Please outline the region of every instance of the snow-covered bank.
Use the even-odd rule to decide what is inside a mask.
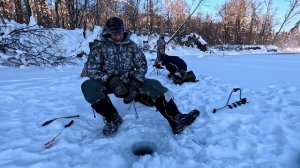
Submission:
[[[248,167],[263,168],[270,167],[283,168],[293,168],[300,167],[300,116],[299,112],[300,104],[300,81],[298,77],[299,69],[300,55],[244,55],[226,56],[210,55],[205,57],[196,54],[194,50],[182,48],[166,51],[173,55],[180,55],[188,64],[189,69],[194,71],[200,81],[196,83],[187,83],[180,86],[176,85],[166,77],[167,71],[160,75],[149,74],[152,70],[152,62],[148,60],[149,66],[148,77],[158,79],[167,87],[174,92],[175,99],[180,109],[184,113],[197,107],[201,112],[200,118],[181,135],[172,135],[167,123],[154,108],[146,107],[140,104],[135,104],[140,118],[136,119],[133,107],[123,104],[121,100],[111,95],[113,101],[124,120],[118,134],[112,137],[105,137],[100,133],[103,126],[102,117],[93,118],[92,110],[81,94],[80,86],[84,79],[80,79],[81,66],[70,66],[52,69],[34,68],[15,69],[0,67],[0,151],[0,167],[92,167],[132,167],[136,168],[149,167],[175,167],[194,168],[203,167],[207,168],[234,167],[243,168]],[[242,87],[243,97],[247,97],[250,103],[232,110],[226,110],[213,114],[211,109],[224,106],[230,92],[233,87]],[[70,128],[66,129],[52,148],[45,150],[42,145],[56,135],[70,119],[64,119],[57,120],[45,127],[40,127],[43,122],[52,118],[79,113],[79,118],[74,119],[74,123]],[[133,155],[132,148],[135,144],[151,144],[155,149],[155,154],[141,157]],[[156,55],[147,53],[147,60],[153,59]],[[238,96],[234,95],[233,102]]]
[[[78,63],[78,57],[86,59],[86,56],[89,52],[89,43],[99,38],[102,31],[102,27],[97,26],[92,30],[86,32],[86,37],[83,36],[83,29],[68,30],[59,28],[45,29],[36,25],[33,19],[30,26],[23,24],[19,24],[13,21],[6,21],[5,25],[1,24],[2,28],[0,34],[0,66],[13,66],[17,67],[30,66],[54,66]],[[268,45],[234,45],[212,46],[208,50],[210,51],[204,52],[200,51],[196,46],[207,49],[207,42],[199,35],[192,33],[179,41],[179,44],[175,44],[174,40],[167,45],[167,53],[180,56],[188,54],[200,56],[215,55],[239,55],[242,53],[247,55],[250,54],[274,54],[269,51],[280,51],[276,46]],[[138,44],[139,47],[143,48],[147,51],[156,49],[156,45],[159,35],[155,34],[148,36],[132,34],[131,39]],[[195,36],[196,43],[190,44],[189,42],[189,47],[184,46],[186,41],[193,36]],[[171,37],[166,36],[164,40],[168,41]],[[288,49],[283,52],[289,52],[293,50]],[[199,45],[201,44],[206,46]]]

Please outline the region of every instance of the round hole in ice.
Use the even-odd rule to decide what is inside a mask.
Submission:
[[[155,152],[156,148],[155,144],[151,142],[147,142],[146,141],[142,142],[138,142],[132,145],[132,151],[134,155],[138,156],[151,155]]]

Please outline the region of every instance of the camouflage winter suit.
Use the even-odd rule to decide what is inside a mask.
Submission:
[[[130,40],[130,35],[127,31],[124,34],[124,41],[120,43],[115,42],[110,39],[108,34],[103,33],[100,40],[96,40],[90,44],[90,51],[87,62],[87,75],[90,79],[86,80],[81,87],[85,98],[88,102],[92,104],[102,99],[108,94],[113,93],[106,88],[107,83],[106,79],[113,75],[117,76],[126,83],[130,76],[134,77],[142,83],[141,86],[140,92],[144,94],[148,94],[152,99],[154,101],[160,96],[169,90],[167,88],[163,87],[159,81],[152,79],[146,79],[145,75],[147,72],[147,64],[145,56],[142,51],[138,48],[137,44]]]
[[[166,41],[162,38],[164,37],[160,37],[157,41],[157,58],[160,62],[160,56],[161,54],[165,54],[166,45]]]
[[[163,36],[160,36],[158,40],[157,41],[157,56],[155,61],[155,65],[160,65],[161,63],[161,55],[164,54],[165,54],[166,45],[166,41],[165,41]]]

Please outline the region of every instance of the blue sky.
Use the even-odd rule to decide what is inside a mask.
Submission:
[[[276,30],[279,29],[280,24],[283,22],[284,16],[289,7],[287,0],[273,0],[273,8],[276,9],[277,9],[276,16],[277,20],[279,24],[275,27]],[[205,15],[205,14],[210,13],[210,14],[214,14],[218,11],[216,9],[217,5],[221,5],[222,4],[226,1],[228,2],[230,0],[205,0],[205,1],[200,8],[200,12]],[[289,25],[287,25],[284,27],[288,30],[292,28],[295,24],[296,22],[300,20],[300,18],[294,18]],[[193,0],[187,0],[191,3],[192,3]],[[194,2],[194,4],[195,6],[197,2]]]

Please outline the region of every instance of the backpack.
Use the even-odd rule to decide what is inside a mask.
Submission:
[[[187,72],[183,70],[180,71],[175,73],[175,75],[173,77],[173,81],[175,84],[179,84],[180,85],[186,82],[196,82],[199,80],[196,80],[196,77],[193,71],[189,71]]]

